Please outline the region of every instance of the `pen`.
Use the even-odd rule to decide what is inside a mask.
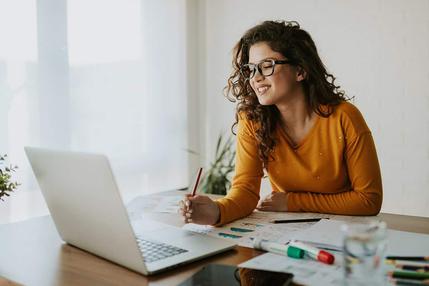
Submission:
[[[268,241],[268,240],[257,238],[255,238],[253,244],[256,250],[257,249],[264,250],[269,252],[286,256],[294,258],[303,258],[304,254],[304,250],[291,246],[284,244],[277,243]]]
[[[386,259],[389,260],[401,260],[418,261],[429,261],[429,256],[387,256]]]
[[[335,259],[334,255],[328,252],[317,248],[299,241],[292,241],[288,244],[291,246],[302,249],[303,250],[312,258],[326,264],[333,264]]]
[[[323,218],[310,218],[306,219],[294,219],[276,220],[270,222],[275,224],[279,223],[296,223],[313,222],[317,222],[321,220]],[[328,219],[330,218],[325,218]]]
[[[389,276],[393,278],[402,278],[420,280],[424,280],[429,279],[429,273],[416,272],[410,271],[390,271],[392,272],[388,272],[388,276]]]
[[[201,175],[203,168],[199,168],[195,184],[194,183],[194,187],[191,195],[194,196],[195,196],[197,190]]]

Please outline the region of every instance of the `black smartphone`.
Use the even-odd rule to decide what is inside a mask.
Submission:
[[[266,285],[273,286],[286,286],[291,284],[293,279],[293,273],[284,273],[251,269],[247,268],[238,268],[234,266],[215,264],[210,264],[206,266],[178,286],[209,286],[213,285],[230,286],[262,286]]]

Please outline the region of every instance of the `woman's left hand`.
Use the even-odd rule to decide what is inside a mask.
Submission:
[[[256,208],[261,211],[287,211],[287,194],[284,192],[273,192],[267,196],[263,199],[259,201],[257,206]]]

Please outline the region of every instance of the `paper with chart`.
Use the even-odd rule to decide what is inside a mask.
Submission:
[[[307,228],[313,225],[315,222],[280,224],[274,224],[270,221],[284,219],[299,219],[325,217],[324,215],[311,213],[291,213],[254,211],[251,215],[220,227],[204,226],[190,223],[183,226],[184,229],[212,236],[219,237],[234,241],[241,246],[253,248],[253,238],[262,238],[281,243],[286,243],[288,240],[286,234],[290,234]]]
[[[289,241],[293,233],[304,230],[315,224],[315,222],[298,223],[276,224],[270,222],[277,220],[299,219],[316,218],[324,218],[339,219],[351,222],[364,222],[375,218],[373,217],[355,217],[323,214],[317,213],[301,213],[279,212],[264,212],[255,210],[251,215],[220,227],[204,226],[190,223],[185,225],[184,229],[212,236],[219,237],[234,241],[241,246],[253,248],[253,243],[252,238],[261,238],[280,243],[285,243]]]

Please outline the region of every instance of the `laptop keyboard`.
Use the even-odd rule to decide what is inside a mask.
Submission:
[[[184,253],[189,251],[178,247],[177,247],[163,243],[155,242],[146,240],[140,237],[136,237],[137,241],[139,247],[142,252],[144,260],[147,263],[153,262],[173,256]]]

